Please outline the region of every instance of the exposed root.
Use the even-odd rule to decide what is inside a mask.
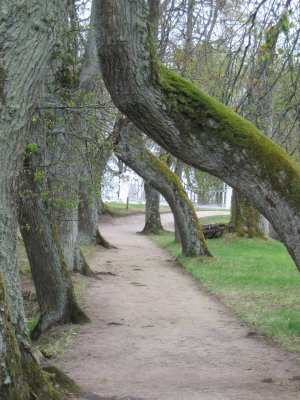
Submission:
[[[78,384],[72,379],[59,369],[54,366],[47,366],[42,369],[48,374],[49,374],[50,379],[54,387],[59,387],[62,392],[66,394],[73,394],[80,395],[82,394],[82,390]]]
[[[96,234],[96,243],[101,246],[102,246],[107,249],[116,249],[118,248],[108,242],[101,234],[99,229],[97,229]]]
[[[100,280],[102,279],[96,275],[98,274],[96,273],[92,270],[83,254],[82,250],[80,250],[81,264],[81,270],[80,272],[85,276],[93,278]]]

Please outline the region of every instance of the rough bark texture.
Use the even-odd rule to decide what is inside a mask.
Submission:
[[[21,193],[19,205],[19,224],[30,266],[40,308],[40,317],[38,323],[32,333],[32,338],[37,339],[42,332],[56,323],[78,323],[87,322],[88,319],[78,305],[76,301],[72,282],[64,258],[56,229],[51,220],[50,214],[46,204],[39,194],[39,188],[34,178],[33,155],[29,155],[26,159],[26,165],[23,172],[22,177]]]
[[[158,64],[153,49],[150,45],[147,24],[147,9],[144,1],[126,0],[121,2],[117,0],[96,0],[97,40],[102,72],[107,87],[116,105],[124,113],[141,129],[167,150],[188,164],[213,174],[240,191],[272,224],[285,244],[296,264],[300,269],[300,203],[299,199],[300,185],[300,169],[298,164],[284,152],[282,148],[270,140],[249,122],[224,105],[209,96],[167,68]]]
[[[79,185],[79,189],[80,201],[78,210],[79,216],[79,231],[80,243],[96,243],[96,233],[98,226],[98,206],[97,199],[93,191],[89,190],[89,184],[84,180],[80,180]]]
[[[231,223],[233,231],[239,236],[243,237],[243,236],[251,238],[256,237],[265,237],[265,231],[264,227],[262,223],[262,217],[260,213],[253,207],[245,197],[236,190],[234,190],[232,195],[231,206]]]
[[[180,159],[176,159],[176,163],[174,172],[178,177],[180,180],[181,182],[182,180],[183,164],[181,160]],[[180,243],[180,234],[176,222],[175,224],[175,241],[176,243]]]
[[[95,132],[87,127],[84,119],[78,116],[77,125],[81,126],[81,131],[93,141],[92,148],[92,154],[83,151],[85,159],[83,167],[81,171],[79,183],[79,190],[80,200],[78,212],[79,212],[79,234],[81,243],[96,243],[96,233],[98,226],[98,212],[102,210],[100,195],[95,189],[96,181],[100,189],[100,180],[103,174],[111,153],[110,140],[103,140],[103,137],[101,143],[97,142]],[[89,31],[85,52],[85,56],[82,70],[80,76],[80,88],[81,86],[80,98],[83,99],[92,93],[93,95],[93,103],[98,101],[101,102],[103,84],[99,84],[100,72],[100,68],[97,54],[95,33],[94,24],[94,2],[92,2],[91,11],[91,28]]]
[[[172,172],[166,164],[144,147],[142,137],[135,128],[132,123],[129,123],[125,120],[119,120],[115,126],[113,142],[115,145],[115,151],[118,157],[138,174],[150,183],[163,195],[172,210],[179,233],[181,241],[183,255],[188,256],[209,255],[207,247],[198,218],[190,201],[179,179],[176,174]]]
[[[160,195],[158,191],[153,187],[151,183],[145,181],[144,185],[145,193],[146,204],[145,215],[145,225],[141,233],[148,234],[152,233],[157,234],[164,230],[161,221],[159,208],[160,204]]]
[[[12,0],[1,0],[0,5],[0,149],[0,170],[5,172],[0,174],[0,267],[3,272],[6,286],[11,318],[4,320],[4,330],[11,333],[10,320],[13,325],[13,329],[20,347],[26,348],[28,341],[27,331],[23,308],[16,259],[17,207],[16,190],[17,178],[22,162],[22,154],[24,150],[27,128],[30,121],[32,112],[40,93],[40,82],[43,78],[51,53],[52,48],[57,41],[57,36],[65,21],[68,2],[64,0],[47,2],[38,0],[23,2]],[[28,399],[31,389],[21,391],[15,395],[14,388],[25,382],[32,388],[33,381],[28,378],[29,373],[35,375],[34,379],[39,380],[39,385],[47,390],[47,385],[36,363],[36,371],[21,350],[22,370],[12,365],[18,351],[16,346],[7,347],[0,340],[0,351],[7,353],[8,359],[14,371],[10,380],[3,381],[3,375],[0,376],[0,387],[5,389],[1,398],[9,400]],[[49,389],[47,399],[53,399]],[[27,368],[28,376],[24,375]]]
[[[33,399],[44,400],[57,400],[61,398],[58,392],[53,388],[48,375],[44,373],[28,349],[18,342],[15,334],[11,326],[12,315],[11,314],[2,271],[0,271],[0,361],[0,400],[29,400]]]

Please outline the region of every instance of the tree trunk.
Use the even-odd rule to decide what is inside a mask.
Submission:
[[[34,178],[33,155],[28,155],[26,161],[26,166],[22,175],[22,193],[20,197],[19,216],[19,224],[25,247],[29,261],[40,309],[40,317],[38,323],[32,333],[32,338],[36,340],[40,335],[44,331],[56,323],[81,323],[90,321],[79,307],[76,301],[72,282],[64,258],[56,228],[51,221],[49,211],[45,203],[39,194],[39,188]]]
[[[178,177],[180,180],[181,182],[182,180],[183,164],[181,160],[180,159],[176,159],[176,163],[174,172]],[[180,234],[176,222],[175,224],[175,241],[176,243],[180,243]]]
[[[79,215],[79,231],[80,243],[96,243],[96,232],[98,228],[98,208],[97,199],[94,192],[90,190],[86,181],[81,180],[79,183],[79,191],[80,199],[78,211]]]
[[[2,354],[7,355],[6,366],[1,366],[0,381],[0,397],[7,400],[15,400],[17,395],[24,400],[29,399],[34,391],[37,397],[43,391],[43,399],[54,399],[53,391],[38,365],[27,355],[28,340],[16,260],[17,209],[16,192],[17,177],[22,164],[22,157],[25,147],[27,128],[32,116],[33,109],[40,94],[40,83],[43,78],[53,47],[57,40],[58,33],[65,22],[65,18],[69,2],[56,0],[49,2],[37,0],[23,3],[13,0],[0,2],[0,62],[0,171],[4,172],[0,175],[0,268],[3,272],[7,293],[7,300],[12,317],[1,315],[3,323],[0,328],[0,334],[4,340],[0,345]],[[3,375],[3,368],[7,369]],[[3,281],[1,287],[3,293]]]
[[[265,238],[266,236],[264,227],[262,224],[262,217],[260,213],[255,209],[243,195],[236,190],[233,190],[231,206],[231,223],[233,230],[237,235],[237,236],[253,238],[256,237],[260,237]]]
[[[100,143],[96,140],[97,135],[94,131],[94,127],[89,127],[90,120],[87,121],[78,114],[76,125],[80,126],[82,133],[95,143],[88,147],[92,149],[91,154],[84,150],[84,164],[80,175],[79,186],[79,191],[80,199],[78,213],[79,211],[79,235],[81,243],[97,243],[98,215],[102,210],[103,204],[100,195],[96,192],[100,191],[100,182],[112,150],[110,144],[110,140],[104,140]],[[86,105],[85,98],[92,93],[93,97],[92,105],[97,102],[103,100],[103,85],[99,84],[99,78],[100,68],[97,54],[95,33],[94,20],[95,15],[94,4],[92,0],[91,11],[90,29],[89,31],[85,51],[85,56],[82,70],[80,76],[80,101],[81,105]],[[96,183],[98,187],[96,191]]]
[[[3,399],[29,398],[29,392],[28,387],[22,366],[21,356],[17,341],[14,332],[11,327],[12,316],[10,312],[2,271],[0,271],[0,348],[0,357],[1,361],[0,372],[0,398]]]
[[[107,87],[116,105],[125,114],[143,131],[153,138],[159,144],[186,163],[215,175],[234,188],[238,189],[272,224],[285,244],[296,265],[300,269],[300,203],[299,199],[300,185],[300,166],[287,155],[281,147],[273,142],[254,126],[227,107],[198,89],[190,83],[157,62],[155,56],[153,47],[150,46],[146,20],[147,9],[144,1],[126,0],[96,0],[96,8],[98,48],[103,76]]]
[[[160,204],[160,194],[149,182],[145,181],[144,186],[146,202],[145,219],[145,225],[141,233],[148,234],[152,233],[155,234],[161,233],[164,230],[161,221],[159,208]]]
[[[209,255],[207,247],[198,218],[190,201],[179,179],[176,174],[172,172],[166,164],[144,147],[143,141],[141,136],[135,128],[132,123],[120,119],[115,126],[113,142],[115,146],[116,155],[139,175],[152,184],[152,186],[162,194],[168,203],[173,213],[175,222],[179,231],[182,247],[182,252],[184,256],[190,256]]]
[[[60,135],[54,135],[50,134],[48,138],[48,146],[47,151],[51,160],[56,160],[52,164],[48,177],[49,192],[51,193],[51,202],[50,202],[52,217],[58,228],[60,240],[64,255],[65,260],[69,271],[80,271],[80,250],[78,224],[79,181],[79,164],[77,148],[72,141],[73,139],[67,130],[70,122],[65,118],[67,126],[58,126],[62,131]]]

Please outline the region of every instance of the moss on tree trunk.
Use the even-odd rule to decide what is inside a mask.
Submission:
[[[96,0],[96,28],[98,32],[98,51],[104,80],[113,100],[120,110],[133,121],[135,125],[168,151],[185,162],[199,169],[209,172],[240,191],[272,224],[285,244],[296,265],[300,270],[300,202],[299,198],[300,186],[300,167],[281,147],[270,140],[252,124],[169,69],[159,64],[151,40],[147,23],[147,9],[145,1],[127,0]]]
[[[231,222],[232,228],[236,235],[242,237],[254,238],[255,237],[266,238],[266,236],[261,223],[262,216],[244,196],[236,190],[234,190],[232,195],[231,210]]]
[[[154,156],[144,145],[141,133],[130,123],[125,119],[119,119],[115,126],[114,133],[113,142],[115,146],[115,152],[120,159],[148,182],[158,191],[163,195],[172,210],[179,233],[183,255],[188,256],[210,255],[199,221],[193,206],[187,195],[179,178],[167,165],[167,164],[158,157]]]

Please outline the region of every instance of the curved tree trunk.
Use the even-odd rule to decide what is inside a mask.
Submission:
[[[177,175],[169,169],[166,164],[144,147],[142,137],[135,128],[133,124],[123,120],[119,120],[115,126],[113,142],[115,146],[116,155],[139,175],[152,184],[152,186],[162,194],[168,203],[173,213],[175,222],[178,228],[182,246],[182,251],[184,256],[190,256],[209,255],[207,247],[198,218],[190,201]]]
[[[22,192],[19,203],[19,224],[25,247],[30,264],[33,279],[36,291],[40,309],[40,317],[38,323],[32,333],[32,338],[36,340],[40,335],[44,331],[56,323],[81,323],[90,321],[79,307],[76,301],[72,282],[64,258],[56,228],[51,221],[49,211],[39,193],[39,188],[34,178],[33,155],[29,155],[25,162],[26,166],[22,175],[22,184],[21,188]]]
[[[152,233],[157,234],[164,230],[161,221],[159,208],[160,204],[160,195],[158,191],[152,186],[150,182],[145,181],[144,186],[146,202],[145,217],[145,225],[141,233],[148,234]]]
[[[150,44],[146,20],[147,9],[144,1],[126,0],[96,0],[96,12],[98,36],[98,47],[103,77],[115,104],[140,128],[166,149],[186,163],[215,175],[245,195],[272,224],[285,244],[296,264],[300,269],[300,203],[299,199],[300,185],[300,169],[298,164],[284,152],[282,148],[269,139],[249,122],[227,107],[198,89],[190,83],[157,62],[153,48]]]

